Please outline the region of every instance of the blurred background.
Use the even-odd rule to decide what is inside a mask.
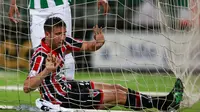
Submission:
[[[110,10],[107,15],[103,15],[103,8],[98,11],[97,4],[97,0],[72,0],[71,4],[72,22],[72,36],[75,38],[85,40],[93,40],[93,34],[92,30],[93,26],[98,25],[103,28],[104,35],[106,40],[104,46],[96,52],[92,53],[88,52],[74,52],[73,54],[76,61],[76,80],[90,80],[122,85],[133,89],[137,91],[141,91],[149,94],[150,93],[154,95],[162,95],[168,93],[172,88],[177,77],[181,78],[185,85],[186,98],[184,98],[186,107],[188,107],[200,100],[200,91],[199,87],[200,83],[200,50],[199,27],[200,23],[199,19],[200,11],[200,4],[199,0],[109,0]],[[16,0],[21,15],[20,22],[16,24],[10,21],[8,17],[8,13],[10,4],[10,0],[0,0],[0,97],[0,110],[3,105],[16,105],[18,106],[22,104],[35,105],[35,99],[40,97],[37,91],[29,94],[25,94],[22,89],[23,83],[27,76],[29,68],[29,60],[32,53],[30,35],[30,19],[28,7],[29,0]],[[190,109],[182,109],[186,112],[198,112],[200,109],[199,102]],[[117,108],[117,110],[124,110],[124,108]]]
[[[93,35],[91,28],[97,24],[104,28],[105,38],[110,41],[117,42],[121,49],[112,48],[112,43],[107,44],[96,54],[86,53],[88,52],[80,53],[74,53],[76,64],[77,70],[93,69],[101,67],[105,69],[130,68],[137,70],[139,67],[141,71],[142,70],[154,70],[161,69],[159,70],[167,69],[166,63],[162,53],[158,57],[159,51],[160,52],[155,45],[147,44],[141,41],[136,43],[134,37],[138,39],[146,39],[150,38],[161,39],[160,30],[159,23],[160,25],[159,16],[159,9],[155,6],[157,6],[157,0],[109,0],[110,8],[109,14],[105,16],[103,15],[103,11],[98,12],[96,0],[72,0],[71,7],[73,22],[73,37],[78,39],[91,40]],[[1,0],[0,23],[0,47],[0,68],[11,68],[28,69],[28,61],[31,54],[30,48],[31,44],[30,40],[29,21],[29,13],[27,9],[28,0],[17,0],[17,4],[21,15],[20,19],[20,23],[16,24],[9,21],[8,14],[10,0]],[[187,8],[188,5],[187,0],[169,0],[168,3],[172,5],[178,7],[169,9],[171,10],[170,17],[189,18]],[[142,63],[147,60],[150,63],[154,63],[158,65],[158,67],[152,66],[147,67],[147,66],[136,64],[127,64],[125,60],[121,59],[121,64],[115,62],[119,62],[110,56],[113,56],[112,52],[123,57],[126,57],[126,60],[132,60],[138,63]],[[130,49],[125,53],[119,51],[123,50],[123,47]],[[96,55],[99,53],[104,55]],[[164,41],[160,40],[161,44]],[[122,54],[120,54],[115,52],[120,52]]]

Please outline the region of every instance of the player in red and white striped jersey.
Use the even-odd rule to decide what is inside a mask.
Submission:
[[[49,18],[44,24],[45,36],[46,37],[41,40],[41,43],[35,50],[32,56],[31,61],[31,67],[30,72],[24,84],[24,90],[25,92],[29,92],[39,87],[40,93],[42,98],[54,104],[61,104],[65,106],[66,107],[74,107],[73,105],[69,106],[64,102],[70,102],[77,103],[76,100],[74,102],[74,98],[80,98],[76,95],[74,94],[69,93],[71,92],[78,92],[78,87],[81,88],[86,91],[93,88],[93,82],[87,81],[77,81],[69,80],[65,77],[64,72],[64,56],[68,53],[72,52],[73,51],[95,51],[99,49],[104,43],[104,37],[102,33],[102,29],[100,29],[97,27],[93,28],[96,34],[95,39],[96,40],[87,42],[85,41],[81,41],[68,37],[66,37],[66,24],[60,18],[54,17],[53,18]],[[98,94],[93,95],[100,100],[96,101],[97,105],[98,104],[102,102],[101,98],[101,90],[94,90],[94,92],[100,93]],[[49,64],[48,61],[55,61],[54,65]],[[90,105],[95,102],[95,101],[92,102],[88,101]],[[50,67],[48,66],[55,66],[55,69]],[[88,97],[84,97],[82,98],[86,98]]]
[[[105,41],[103,33],[101,28],[98,28],[98,26],[94,27],[94,41],[78,41],[74,39],[66,37],[66,26],[64,22],[60,18],[54,17],[47,19],[44,25],[45,34],[45,38],[42,39],[41,44],[37,48],[33,54],[31,61],[31,68],[28,76],[24,83],[24,92],[28,93],[38,88],[39,88],[42,99],[44,99],[54,104],[58,104],[63,107],[70,108],[85,108],[89,109],[93,108],[98,109],[104,109],[118,105],[116,104],[123,105],[128,108],[131,108],[135,110],[141,110],[147,108],[158,108],[159,110],[178,109],[181,99],[182,101],[183,86],[181,80],[177,79],[175,86],[172,90],[167,96],[157,97],[152,97],[118,85],[114,85],[89,81],[82,81],[68,80],[62,71],[63,70],[64,58],[63,58],[65,54],[74,51],[95,51],[101,48]]]
[[[33,49],[35,49],[40,43],[42,38],[45,36],[43,28],[44,23],[47,18],[52,17],[58,17],[62,19],[65,23],[67,26],[66,28],[67,32],[68,33],[66,33],[68,37],[71,37],[72,24],[71,11],[70,6],[71,0],[30,0],[29,3],[30,23],[30,35]],[[75,61],[72,55],[72,53],[67,53],[69,54],[65,55],[65,61],[64,66],[69,69],[66,69],[65,72],[64,72],[67,78],[74,79],[75,77]],[[18,10],[18,8],[16,4],[16,0],[11,0],[10,5],[9,16],[10,20],[16,23],[18,23],[19,18],[20,14]],[[108,11],[109,9],[108,1],[106,0],[97,0],[98,4],[98,8],[100,8],[100,6],[103,6],[104,7],[104,11],[105,15]],[[15,18],[15,14],[16,12],[17,16]]]

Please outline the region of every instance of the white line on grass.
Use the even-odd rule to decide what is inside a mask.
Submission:
[[[0,86],[0,90],[4,90],[15,91],[23,91],[23,86]]]

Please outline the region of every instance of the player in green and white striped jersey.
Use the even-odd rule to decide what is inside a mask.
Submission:
[[[67,34],[65,34],[69,37],[71,37],[71,30],[72,25],[71,20],[72,22],[71,15],[71,10],[69,5],[70,5],[71,0],[30,0],[29,6],[30,14],[30,29],[32,45],[33,48],[37,47],[40,43],[42,38],[45,36],[43,28],[44,23],[47,18],[52,17],[58,17],[62,19],[66,23],[67,27],[66,32],[67,30]],[[70,79],[74,79],[75,69],[75,63],[74,58],[73,58],[71,53],[65,56],[65,68],[67,68],[66,71],[63,71],[67,78]],[[9,15],[10,20],[16,23],[19,22],[18,19],[20,13],[19,12],[16,4],[16,0],[11,0],[10,6]],[[101,6],[105,7],[104,8],[104,13],[107,13],[109,8],[108,1],[106,0],[98,0],[98,8]],[[14,17],[15,13],[17,14],[17,18]]]
[[[71,0],[66,1],[68,0],[30,0],[30,9],[46,8],[53,7],[61,5],[66,4],[65,2],[69,2],[70,4]]]

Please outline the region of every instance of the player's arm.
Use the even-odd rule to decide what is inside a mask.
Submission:
[[[28,93],[38,88],[42,82],[45,77],[48,76],[49,72],[46,68],[44,70],[35,76],[31,77],[29,77],[25,80],[24,85],[24,92],[27,93]]]
[[[16,4],[16,0],[11,0],[10,2],[10,6],[8,15],[10,20],[13,22],[17,23],[20,22],[16,19],[20,17],[20,14],[18,8]],[[16,13],[17,17],[17,18],[14,17]]]
[[[71,52],[76,51],[95,51],[101,48],[103,45],[105,41],[104,36],[102,30],[102,28],[98,28],[98,26],[96,26],[93,28],[94,34],[94,40],[92,41],[80,41],[73,38],[66,37],[64,43],[65,47],[68,49],[65,49]]]
[[[60,64],[60,60],[54,56],[53,56],[50,54],[49,53],[46,59],[46,62],[44,70],[39,73],[33,72],[35,71],[30,72],[29,77],[25,80],[24,85],[24,92],[27,93],[28,93],[38,88],[41,84],[45,77],[47,77],[52,71],[56,70],[56,69],[59,65]],[[42,64],[37,64],[40,65]]]
[[[87,41],[83,42],[81,49],[81,51],[95,51],[99,49],[104,45],[105,41],[104,36],[102,30],[102,28],[98,28],[97,24],[93,29],[94,33],[94,39],[96,40],[91,41]]]

